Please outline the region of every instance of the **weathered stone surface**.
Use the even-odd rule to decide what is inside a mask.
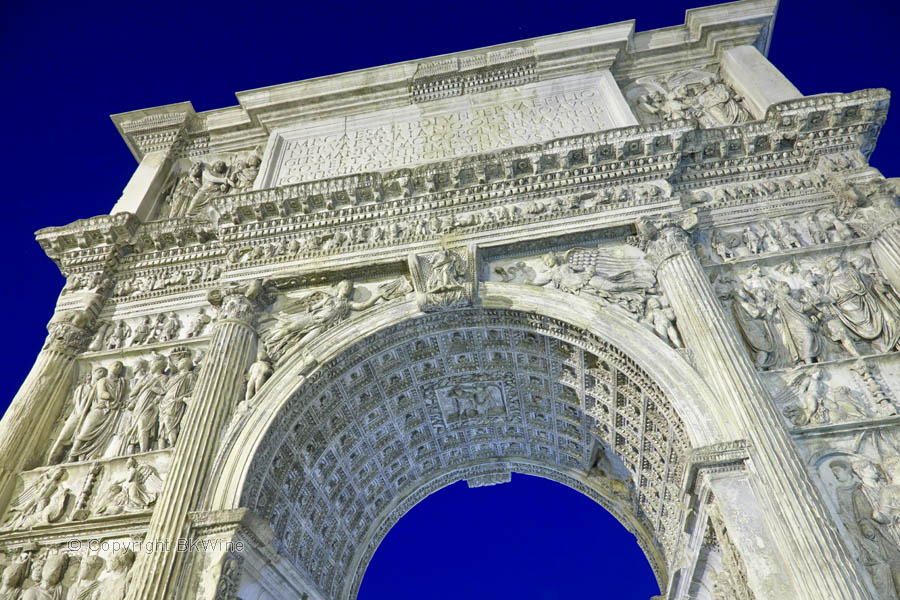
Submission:
[[[473,487],[504,483],[513,471],[554,479],[595,499],[635,534],[667,599],[900,599],[900,261],[898,184],[867,165],[888,109],[885,89],[803,97],[766,59],[775,1],[745,0],[691,11],[682,27],[640,34],[624,23],[237,94],[241,106],[196,115],[188,102],[112,117],[140,165],[112,213],[41,230],[37,240],[68,278],[35,365],[0,424],[0,594],[121,598],[291,598],[351,600],[381,539],[411,505],[459,479]]]

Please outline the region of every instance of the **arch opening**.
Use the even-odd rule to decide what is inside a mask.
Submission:
[[[604,593],[617,598],[644,600],[660,592],[647,560],[631,533],[589,496],[547,478],[513,473],[510,483],[472,488],[459,481],[431,494],[393,525],[371,560],[362,582],[358,599],[390,597],[399,598],[420,598],[424,589],[431,598],[490,597],[561,598],[583,596],[588,589],[596,594],[597,584],[602,580]],[[450,587],[439,582],[454,582]]]

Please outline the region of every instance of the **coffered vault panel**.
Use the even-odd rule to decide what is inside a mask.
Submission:
[[[264,441],[241,501],[265,517],[279,534],[278,547],[330,597],[337,597],[346,580],[358,585],[363,570],[386,530],[379,526],[397,502],[450,471],[473,482],[481,473],[475,465],[489,465],[485,473],[521,470],[572,481],[574,472],[583,492],[589,486],[605,498],[600,502],[638,536],[659,578],[664,580],[665,564],[660,559],[674,550],[681,513],[678,502],[688,444],[682,423],[656,383],[619,349],[564,323],[510,310],[468,310],[416,319],[386,329],[360,341],[318,371],[293,394]]]

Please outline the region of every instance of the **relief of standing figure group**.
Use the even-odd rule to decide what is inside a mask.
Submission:
[[[167,448],[175,444],[179,434],[181,422],[197,378],[197,364],[188,349],[176,348],[169,356],[155,355],[149,360],[139,359],[132,365],[130,377],[121,361],[114,361],[109,369],[99,366],[84,376],[73,395],[73,406],[55,440],[48,455],[48,464],[84,461]]]
[[[783,263],[765,273],[758,264],[752,264],[741,278],[724,271],[718,274],[714,286],[719,296],[730,310],[740,333],[756,366],[763,369],[787,367],[864,354],[881,353],[900,349],[900,294],[883,278],[871,259],[863,255],[845,256],[832,256],[821,264],[814,262],[799,265],[794,261]]]

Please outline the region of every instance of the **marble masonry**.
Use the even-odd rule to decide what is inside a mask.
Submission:
[[[889,93],[883,88],[804,97],[766,58],[777,0],[746,0],[688,11],[684,25],[640,33],[628,22],[238,93],[238,106],[198,113],[186,102],[112,116],[139,166],[110,213],[38,231],[37,240],[66,278],[45,344],[0,426],[0,599],[268,599],[353,600],[380,540],[410,507],[440,487],[465,479],[471,487],[505,483],[513,471],[552,479],[592,497],[636,536],[667,600],[897,600],[900,595],[900,184],[867,164],[888,111]]]

